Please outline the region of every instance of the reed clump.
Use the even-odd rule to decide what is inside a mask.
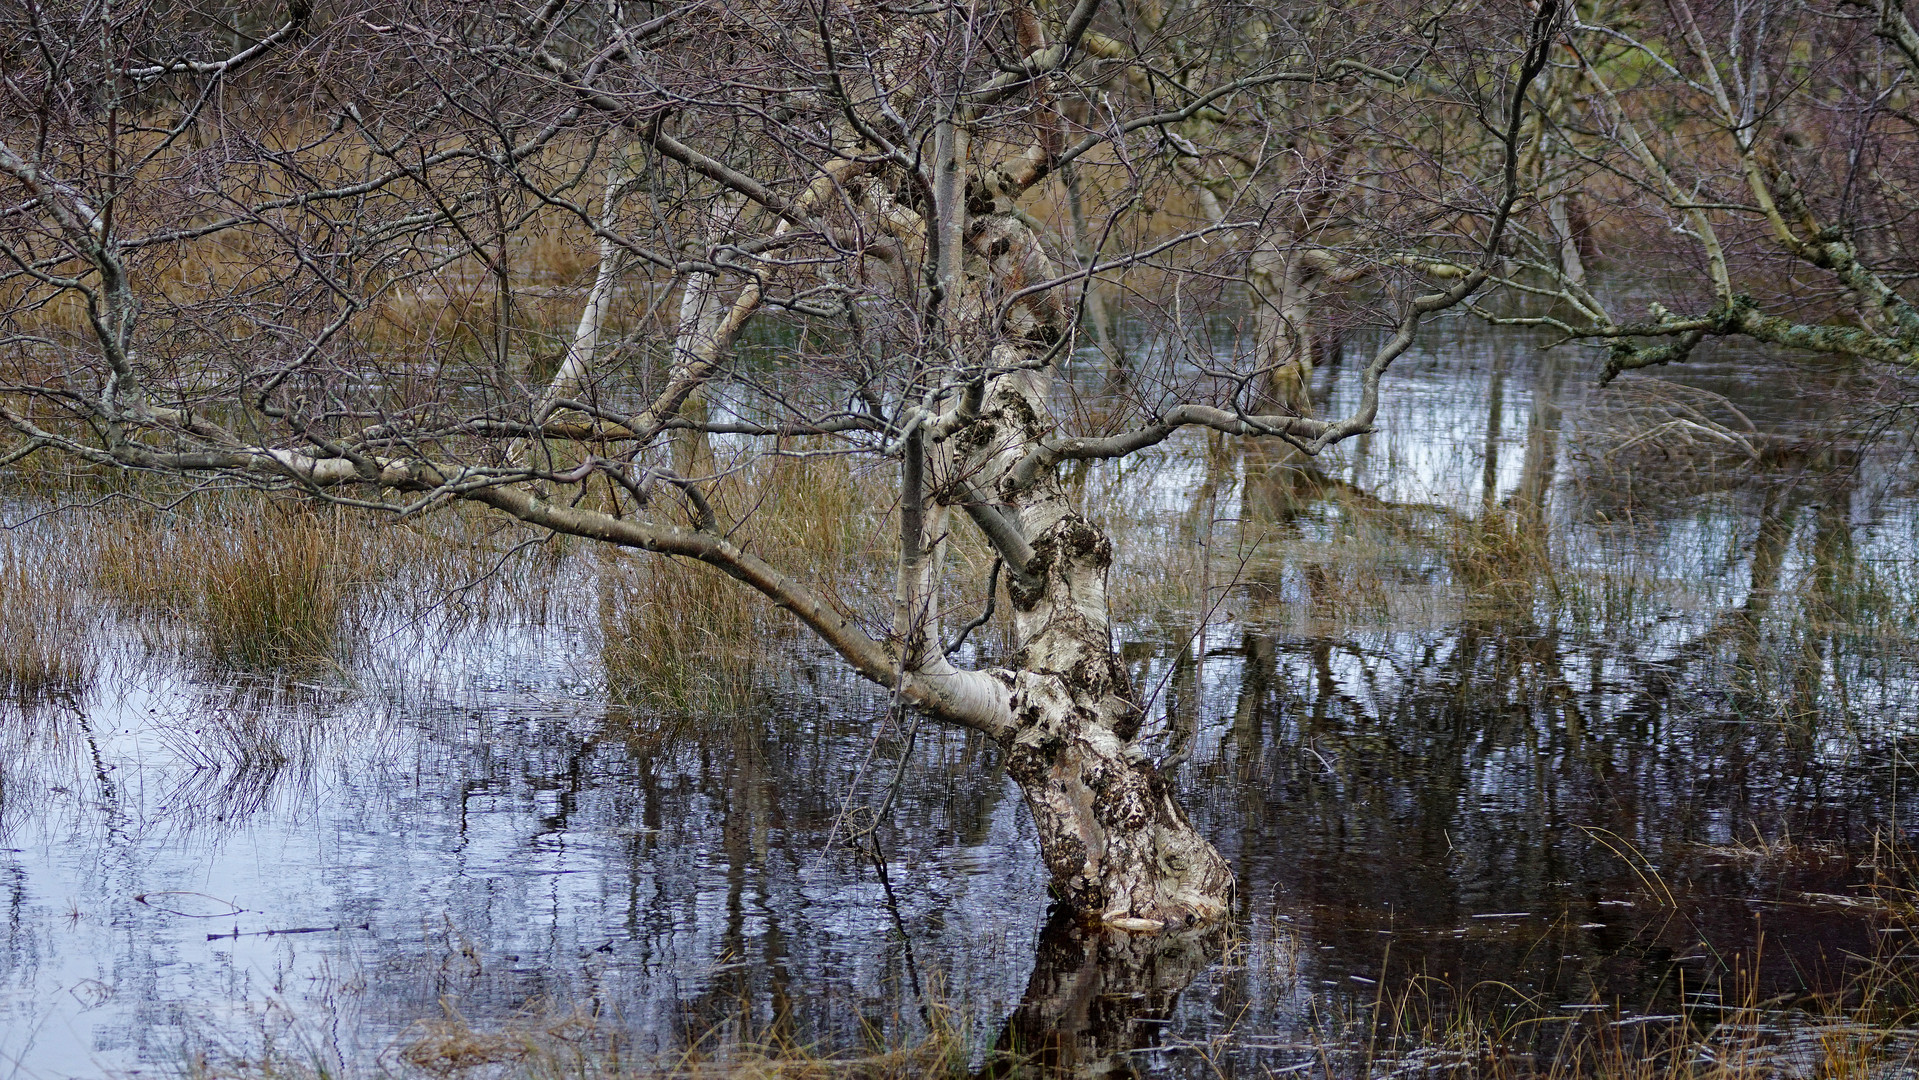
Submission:
[[[278,518],[268,515],[252,517],[224,537],[225,545],[201,545],[191,571],[201,584],[199,622],[203,643],[218,659],[237,667],[256,669],[319,661],[335,655],[342,645],[353,583],[346,561],[350,556],[339,521],[304,512]]]
[[[365,528],[338,510],[276,504],[256,499],[168,513],[120,514],[93,529],[94,584],[143,622],[157,615],[189,628],[195,643],[213,660],[245,671],[337,663],[349,654],[361,609],[359,593],[368,576]]]
[[[765,636],[773,631],[762,600],[718,570],[699,564],[657,556],[614,556],[604,565],[600,605],[601,659],[609,701],[619,706],[670,712],[735,711],[749,702],[754,678],[764,659]]]
[[[1456,581],[1465,590],[1468,602],[1505,604],[1530,603],[1540,585],[1551,585],[1554,577],[1554,565],[1542,529],[1524,515],[1507,508],[1488,508],[1476,517],[1454,519],[1445,538],[1444,554]]]
[[[750,702],[757,681],[777,652],[768,646],[788,643],[797,632],[793,620],[717,569],[689,560],[646,554],[607,553],[602,564],[599,616],[602,671],[610,701],[622,707],[676,713],[736,711]],[[760,553],[799,575],[842,612],[856,618],[861,614],[849,595],[887,569],[868,495],[843,458],[828,456],[774,457],[722,476],[707,496],[731,542],[749,552]]]
[[[71,548],[57,543],[42,530],[33,535],[0,530],[0,697],[28,707],[60,694],[77,694],[90,684],[96,669],[96,611],[81,587],[78,561]]]

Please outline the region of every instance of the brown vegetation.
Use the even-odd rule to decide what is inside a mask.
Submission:
[[[96,517],[84,534],[92,550],[93,583],[133,616],[175,621],[190,630],[194,644],[209,658],[238,669],[257,670],[336,663],[350,658],[356,636],[363,629],[362,588],[392,561],[373,555],[364,523],[335,511],[293,505],[215,500],[211,506],[193,506],[166,513],[119,513],[110,521]]]
[[[775,1032],[761,1036],[733,1025],[689,1038],[687,1050],[661,1058],[624,1051],[625,1033],[607,1019],[583,1011],[559,1012],[538,1007],[496,1030],[476,1029],[450,1008],[445,1018],[424,1023],[399,1054],[402,1061],[424,1074],[437,1077],[456,1076],[484,1066],[511,1080],[557,1080],[562,1077],[650,1080],[915,1080],[967,1075],[968,1040],[964,1031],[951,1027],[949,1012],[941,1005],[930,1008],[931,1031],[906,1045],[877,1044],[856,1052],[833,1052],[797,1044]],[[207,1080],[226,1075],[209,1070]],[[242,1073],[235,1080],[251,1080],[252,1074]]]
[[[55,695],[74,695],[86,690],[97,664],[97,614],[80,584],[87,567],[82,550],[50,542],[47,528],[36,532],[0,531],[0,699],[30,706]]]
[[[679,713],[735,712],[749,701],[756,679],[791,653],[794,626],[771,605],[708,565],[610,553],[601,556],[597,587],[602,668],[610,700],[624,707]],[[725,471],[708,498],[736,544],[746,551],[780,553],[847,617],[858,617],[860,592],[884,588],[885,550],[873,538],[885,521],[864,508],[873,504],[844,457],[803,445],[790,456],[769,456]]]

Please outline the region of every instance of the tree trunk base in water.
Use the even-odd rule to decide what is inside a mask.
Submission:
[[[1042,852],[1058,896],[1088,920],[1133,932],[1211,924],[1229,913],[1235,881],[1229,864],[1189,822],[1170,785],[1134,743],[1143,719],[1127,672],[1113,651],[1105,615],[1105,580],[1112,556],[1111,542],[1085,518],[1066,512],[1035,537],[1031,586],[1008,586],[1024,641],[1012,670],[998,673],[1008,689],[1011,724],[1000,736],[1009,774],[1019,783],[1034,816]]]
[[[1015,714],[1027,721],[1006,744],[1009,774],[1019,782],[1035,820],[1042,851],[1058,898],[1075,909],[1086,922],[1138,934],[1212,924],[1229,914],[1235,883],[1229,863],[1193,826],[1177,802],[1170,783],[1122,734],[1096,720],[1096,711],[1077,704],[1056,678],[1022,672],[1014,681]]]

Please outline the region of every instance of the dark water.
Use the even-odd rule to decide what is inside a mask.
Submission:
[[[1421,1007],[1561,1017],[1513,1037],[1541,1053],[1595,1003],[1611,1021],[1712,1016],[1737,993],[1778,1006],[1855,980],[1863,957],[1896,953],[1899,927],[1857,906],[1913,820],[1919,710],[1913,607],[1915,518],[1904,451],[1833,455],[1806,438],[1838,373],[1755,378],[1749,359],[1686,373],[1784,439],[1767,460],[1667,467],[1602,432],[1623,407],[1558,366],[1443,339],[1398,371],[1381,431],[1321,465],[1326,476],[1366,492],[1411,539],[1362,554],[1353,501],[1275,503],[1256,466],[1193,441],[1086,479],[1088,504],[1110,506],[1128,573],[1150,581],[1165,550],[1213,552],[1204,600],[1128,601],[1120,644],[1168,729],[1193,733],[1180,781],[1186,806],[1240,873],[1240,911],[1225,941],[1127,950],[1052,927],[1030,821],[990,746],[961,732],[921,729],[875,859],[827,838],[888,703],[826,658],[803,654],[748,716],[669,725],[608,710],[595,689],[591,583],[583,569],[559,577],[553,619],[386,638],[346,690],[325,679],[234,686],[127,647],[85,697],[6,717],[0,748],[0,1077],[177,1072],[194,1054],[393,1066],[422,1021],[453,1008],[478,1028],[530,1010],[594,1009],[640,1052],[667,1052],[713,1030],[835,1049],[918,1036],[931,1003],[957,1020],[979,1055],[1009,1042],[1072,1063],[1202,1075],[1352,1068],[1410,975],[1431,975]],[[1435,542],[1491,512],[1547,534],[1561,568],[1548,585],[1479,580]]]

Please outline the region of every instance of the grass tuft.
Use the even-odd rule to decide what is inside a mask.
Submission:
[[[350,655],[367,552],[366,527],[338,512],[299,505],[287,507],[253,500],[169,514],[119,515],[93,529],[96,586],[136,614],[169,616],[190,628],[197,644],[209,658],[236,669],[257,671],[338,663]]]
[[[1530,606],[1537,588],[1552,583],[1554,569],[1542,530],[1529,525],[1523,516],[1505,508],[1489,508],[1475,518],[1456,518],[1450,526],[1443,548],[1446,559],[1471,604],[1501,606]]]
[[[0,531],[0,654],[0,696],[28,708],[61,694],[78,694],[90,684],[96,670],[95,611],[79,585],[78,561],[72,550],[12,531]]]
[[[719,571],[701,564],[652,556],[622,556],[608,558],[603,573],[600,611],[601,659],[609,701],[623,707],[673,713],[737,711],[750,703],[754,677],[764,659],[765,636],[773,631],[763,601]]]
[[[599,616],[602,670],[609,699],[617,706],[670,713],[737,712],[752,700],[755,683],[776,653],[768,645],[789,642],[799,631],[791,616],[776,611],[755,592],[704,564],[661,556],[608,553],[603,562]],[[748,552],[759,552],[801,574],[846,616],[861,618],[851,594],[886,596],[891,584],[878,579],[892,569],[874,536],[884,533],[867,508],[872,502],[841,456],[775,456],[723,477],[707,494],[732,542]]]
[[[301,511],[282,516],[271,512],[244,521],[218,544],[200,546],[192,571],[200,583],[199,624],[203,644],[215,657],[232,666],[252,670],[320,663],[342,652],[353,584],[346,560],[349,556],[338,517]]]

